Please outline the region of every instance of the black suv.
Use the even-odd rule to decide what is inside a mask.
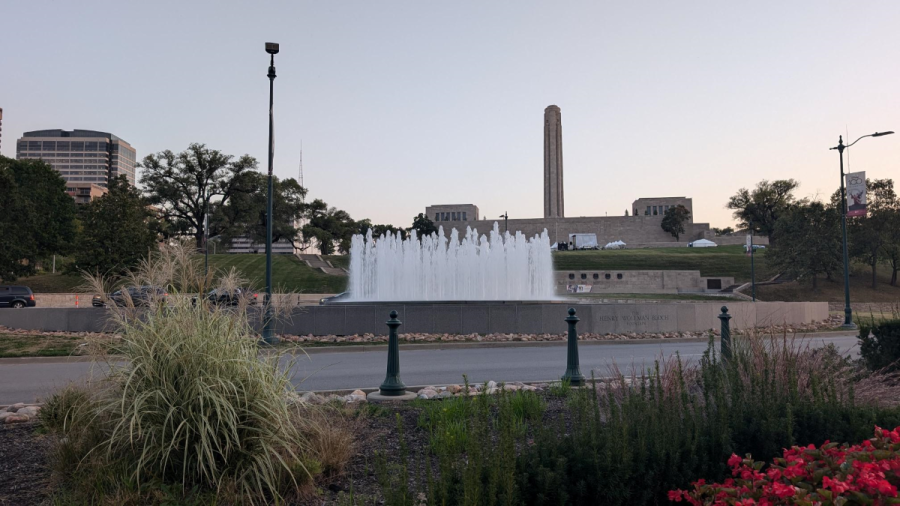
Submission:
[[[150,306],[153,301],[164,301],[168,295],[162,288],[151,286],[142,286],[138,287],[129,287],[125,289],[132,302],[135,307],[143,307]],[[92,300],[93,307],[105,307],[111,303],[119,307],[123,307],[128,305],[126,294],[122,290],[118,290],[107,295],[106,302],[101,295],[95,295]]]
[[[0,286],[0,307],[6,307],[19,308],[32,307],[36,306],[34,294],[30,288],[23,286]]]
[[[237,306],[242,301],[246,301],[247,304],[252,305],[256,304],[258,300],[258,292],[245,288],[236,288],[232,291],[228,291],[220,289],[214,289],[207,293],[204,297],[210,304],[224,306]],[[197,297],[194,297],[193,302],[196,306]]]

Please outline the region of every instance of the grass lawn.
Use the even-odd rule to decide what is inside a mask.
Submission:
[[[761,300],[778,301],[811,301],[844,302],[844,292],[843,275],[839,272],[834,281],[819,279],[817,289],[813,290],[810,282],[793,282],[775,285],[765,285],[757,287],[757,295]],[[864,269],[854,266],[851,271],[850,284],[851,301],[855,303],[859,302],[884,303],[895,303],[900,304],[900,287],[893,287],[889,285],[890,273],[882,267],[878,288],[874,291],[871,286],[871,274],[869,269]],[[749,290],[743,292],[749,294]]]
[[[49,336],[28,334],[6,333],[0,333],[0,358],[17,357],[46,357],[79,355],[84,349],[85,339],[81,337],[69,336]]]
[[[349,260],[349,255],[324,255],[323,258],[324,259],[331,262],[334,267],[339,268],[343,268],[348,269],[350,261]]]
[[[329,275],[313,270],[294,256],[288,255],[273,255],[273,283],[276,292],[310,293],[339,293],[345,290],[347,277]],[[261,290],[265,285],[265,254],[218,254],[210,256],[210,268],[224,272],[234,268],[256,288]],[[59,274],[43,274],[19,279],[14,284],[28,286],[36,293],[71,293],[80,292],[83,281],[79,275]]]
[[[604,299],[627,300],[688,300],[711,301],[733,301],[737,299],[726,296],[707,295],[697,294],[619,294],[603,293],[582,293],[580,294],[567,294],[565,297],[575,299]]]
[[[738,283],[751,280],[751,258],[743,252],[743,246],[736,245],[711,248],[691,248],[683,247],[636,249],[592,251],[573,251],[557,252],[553,254],[555,270],[699,270],[702,276],[733,276]],[[758,250],[755,259],[756,276],[757,280],[767,279],[774,275],[767,267],[764,250]]]
[[[347,277],[324,274],[312,269],[292,255],[273,255],[272,273],[274,291],[282,293],[286,292],[303,293],[339,293],[346,290]],[[210,267],[222,271],[227,271],[233,267],[256,288],[261,288],[265,286],[265,255],[261,254],[222,254],[220,255],[210,255]]]

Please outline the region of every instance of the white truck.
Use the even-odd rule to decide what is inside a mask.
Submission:
[[[569,234],[569,241],[571,245],[570,248],[576,250],[598,249],[597,234],[589,233],[577,233],[575,234]]]

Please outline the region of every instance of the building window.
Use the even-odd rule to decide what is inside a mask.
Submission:
[[[607,280],[611,279],[611,275],[608,273],[605,274],[605,279]]]
[[[568,277],[570,280],[574,280],[575,277],[573,273],[570,273],[568,276]]]
[[[581,275],[581,279],[583,280],[587,279],[587,275],[583,273]]]
[[[658,206],[653,206],[653,215],[658,215]]]
[[[599,274],[595,273],[594,272],[593,277],[594,280],[598,280],[599,278]]]
[[[619,280],[623,279],[623,275],[620,273],[617,274],[617,279]]]
[[[435,215],[435,222],[439,222],[440,220],[440,215],[441,214],[437,213]]]
[[[650,215],[651,213],[651,207],[649,206],[647,206],[645,213],[645,215]]]
[[[462,221],[467,221],[467,212],[462,212]]]

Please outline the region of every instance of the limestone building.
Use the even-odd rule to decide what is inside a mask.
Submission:
[[[633,202],[628,216],[582,217],[566,217],[564,207],[563,166],[561,122],[561,112],[559,106],[551,105],[544,110],[544,155],[543,166],[544,188],[543,194],[544,218],[520,219],[512,218],[507,221],[510,234],[519,231],[528,236],[539,234],[546,229],[549,233],[551,242],[568,242],[569,234],[582,233],[595,233],[600,245],[619,240],[624,242],[630,247],[645,247],[678,246],[700,238],[712,239],[719,244],[743,244],[744,236],[726,237],[714,237],[708,223],[698,223],[694,221],[692,199],[684,196],[668,197],[638,198]],[[426,207],[426,215],[447,233],[454,227],[463,233],[467,227],[477,228],[480,233],[486,233],[495,221],[499,222],[502,231],[503,221],[495,218],[480,221],[478,207],[472,204],[459,205],[434,205]],[[679,241],[661,228],[661,222],[666,210],[681,204],[691,212],[691,216]],[[759,238],[760,243],[764,242],[764,238]]]

